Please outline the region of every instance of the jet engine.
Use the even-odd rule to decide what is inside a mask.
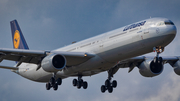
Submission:
[[[66,60],[64,56],[63,55],[55,54],[51,54],[47,56],[42,60],[41,65],[44,70],[48,72],[56,72],[62,70],[66,65]]]
[[[174,69],[174,72],[178,75],[180,76],[180,61],[179,60],[177,61],[172,65],[170,64]]]
[[[163,69],[163,65],[162,60],[160,61],[155,62],[154,60],[146,60],[144,61],[138,66],[140,74],[145,77],[153,77],[158,75],[162,73]]]

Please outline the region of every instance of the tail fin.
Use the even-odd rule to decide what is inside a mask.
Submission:
[[[17,49],[29,49],[29,48],[22,33],[17,21],[18,20],[14,20],[10,22],[12,35],[13,45],[14,48]]]

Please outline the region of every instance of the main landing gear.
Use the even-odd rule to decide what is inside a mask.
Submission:
[[[54,75],[53,78],[52,76],[50,80],[47,84],[46,82],[46,89],[49,90],[51,89],[51,87],[55,90],[59,89],[57,88],[59,87],[57,86],[62,84],[62,79],[61,78],[55,79],[55,73],[52,75]]]
[[[78,76],[78,81],[77,79],[73,79],[73,83],[72,81],[73,86],[77,87],[79,90],[82,86],[84,89],[87,89],[88,85],[89,84],[85,81],[83,81],[82,76]]]
[[[112,93],[113,92],[113,88],[116,88],[117,86],[117,81],[115,80],[112,81],[113,74],[112,76],[110,72],[108,72],[108,78],[105,82],[105,85],[102,85],[101,88],[101,92],[104,93],[107,89],[109,93]]]

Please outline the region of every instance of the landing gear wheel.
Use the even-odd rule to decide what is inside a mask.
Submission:
[[[110,86],[110,80],[107,79],[105,82],[105,86],[108,87]]]
[[[102,85],[101,87],[101,91],[103,94],[106,90],[106,89],[105,85]]]
[[[73,86],[77,86],[77,79],[73,79]]]
[[[57,84],[60,85],[62,84],[62,79],[60,78],[57,79]]]
[[[72,83],[74,87],[75,85],[79,90],[82,86],[84,89],[87,89],[88,85],[89,84],[85,81],[83,81],[82,76],[83,75],[79,75],[78,78],[79,79],[73,79]]]
[[[117,81],[115,80],[113,80],[112,85],[113,88],[116,88],[117,86]]]
[[[113,87],[111,86],[109,87],[108,88],[108,92],[111,93],[113,92]]]
[[[81,87],[81,83],[82,85],[81,81],[78,81],[77,84],[77,88],[80,89]]]
[[[55,83],[55,78],[53,77],[51,77],[50,81],[51,85],[54,85]]]
[[[58,89],[58,84],[56,82],[53,86],[53,89],[56,90]]]
[[[83,88],[86,89],[87,89],[88,85],[89,84],[85,81],[84,83],[83,81]]]
[[[46,90],[50,90],[51,86],[49,82],[47,83],[46,84]]]
[[[48,83],[46,83],[46,89],[49,90],[50,90],[51,86],[54,90],[57,90],[58,89],[58,85],[61,85],[62,83],[62,79],[61,78],[55,79],[56,77],[56,72],[52,73],[53,76],[51,77]]]
[[[107,89],[109,93],[112,93],[113,92],[113,88],[116,88],[117,86],[117,81],[115,80],[112,81],[112,78],[115,73],[114,72],[114,68],[110,68],[112,69],[108,70],[108,78],[105,82],[105,85],[102,85],[101,88],[101,92],[104,93]]]
[[[78,80],[82,83],[84,82],[82,79]]]

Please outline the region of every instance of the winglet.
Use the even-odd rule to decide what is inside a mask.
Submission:
[[[14,48],[17,49],[29,49],[29,48],[26,42],[21,30],[18,24],[17,20],[14,20],[10,22],[12,35],[13,45]]]

